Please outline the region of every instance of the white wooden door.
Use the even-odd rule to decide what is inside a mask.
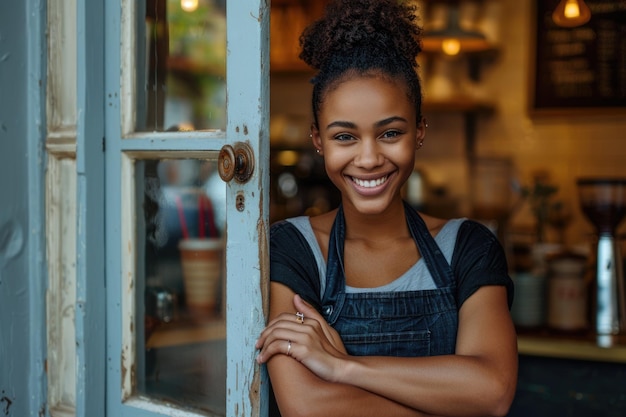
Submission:
[[[193,416],[197,415],[256,416],[267,414],[267,377],[256,364],[254,343],[265,322],[268,269],[267,238],[268,225],[269,85],[269,3],[265,0],[107,0],[105,7],[105,122],[106,276],[106,415],[111,417],[136,416]]]

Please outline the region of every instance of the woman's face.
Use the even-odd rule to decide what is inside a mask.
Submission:
[[[414,169],[415,152],[424,136],[425,130],[422,122],[417,123],[415,105],[408,100],[403,84],[372,76],[349,79],[325,94],[318,116],[319,127],[313,129],[313,144],[325,158],[325,165],[328,176],[341,192],[344,206],[351,205],[362,214],[375,214],[384,212],[391,204],[401,200],[401,188]]]

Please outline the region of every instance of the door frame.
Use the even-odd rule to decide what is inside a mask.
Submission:
[[[106,352],[105,318],[106,314],[106,294],[105,231],[105,159],[106,147],[105,124],[105,25],[104,2],[77,0],[77,150],[76,154],[77,172],[77,191],[76,290],[75,320],[76,330],[76,416],[99,416],[105,409],[105,384],[106,366],[109,361]]]

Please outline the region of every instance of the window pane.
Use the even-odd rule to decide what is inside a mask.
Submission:
[[[226,130],[226,13],[225,0],[146,0],[145,28],[140,28],[140,33],[145,31],[145,51],[137,66],[138,89],[136,131],[196,130],[217,129]]]
[[[136,275],[138,284],[136,306],[137,328],[143,327],[144,341],[137,340],[137,385],[140,395],[179,406],[223,415],[225,411],[226,354],[225,347],[225,284],[224,241],[226,185],[219,176],[215,160],[190,159],[163,159],[159,160],[139,160],[135,162],[137,222],[137,246],[138,259]]]

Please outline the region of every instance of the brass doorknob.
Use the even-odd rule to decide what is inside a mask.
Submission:
[[[230,182],[233,178],[240,183],[245,183],[250,179],[254,170],[254,156],[251,148],[247,143],[237,142],[232,146],[228,144],[223,146],[219,153],[218,162],[218,169],[221,179],[226,182]]]

